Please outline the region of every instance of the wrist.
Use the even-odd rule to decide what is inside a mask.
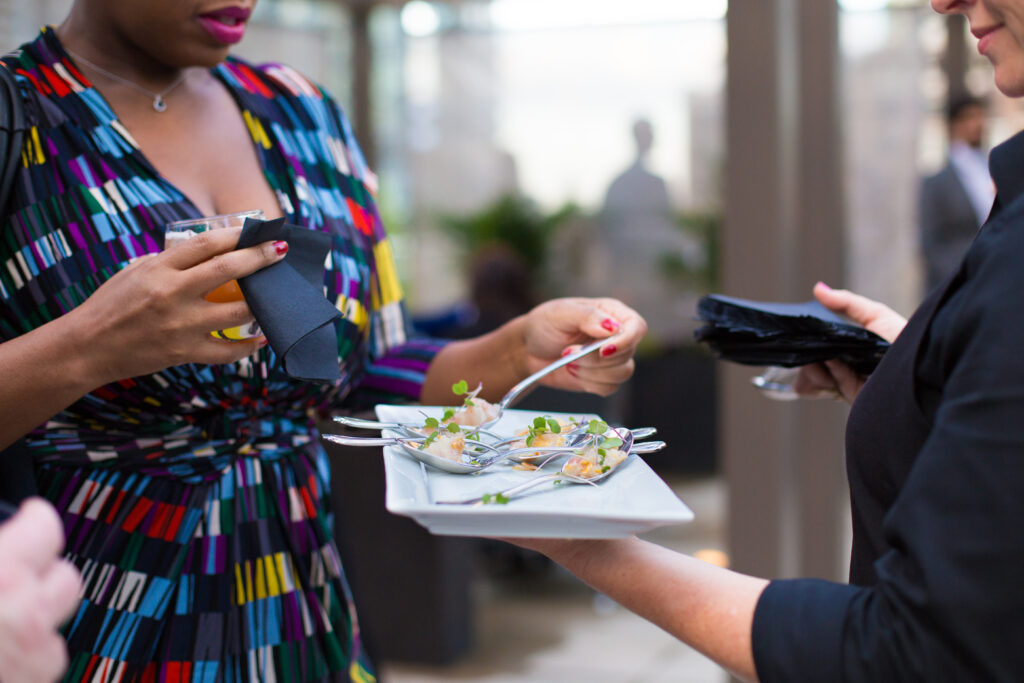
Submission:
[[[532,371],[528,361],[529,355],[527,349],[527,330],[528,326],[527,313],[513,319],[500,328],[506,341],[502,345],[502,360],[506,367],[510,368],[514,376],[512,383],[516,383],[530,375]]]
[[[61,347],[57,356],[63,360],[63,373],[72,389],[79,395],[83,395],[96,388],[120,378],[112,376],[109,370],[112,364],[104,355],[106,344],[99,326],[82,312],[82,308],[76,308],[52,322],[60,328],[56,336]]]

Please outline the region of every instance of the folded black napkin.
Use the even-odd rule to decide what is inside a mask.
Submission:
[[[290,245],[286,257],[281,261],[239,280],[240,288],[256,320],[287,374],[296,379],[329,383],[341,379],[337,356],[337,343],[333,322],[342,315],[324,296],[324,264],[332,239],[326,234],[285,224],[283,218],[270,221],[246,219],[237,247],[241,249],[272,240],[284,240]]]
[[[841,359],[861,374],[869,374],[877,365],[890,343],[862,327],[849,323],[817,302],[787,303],[761,302],[717,295],[707,295],[698,302],[698,318],[707,324],[694,332],[696,339],[709,345],[722,359],[748,365],[794,367],[832,359]]]

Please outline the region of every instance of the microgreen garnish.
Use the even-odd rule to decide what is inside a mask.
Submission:
[[[601,439],[600,443],[600,447],[606,449],[612,449],[617,448],[623,444],[622,439],[617,437],[609,437]]]
[[[459,425],[453,422],[448,424],[447,429],[449,433],[455,434],[460,433],[461,429]]]
[[[427,446],[437,439],[440,432],[436,430],[428,435],[425,439],[420,445],[418,450],[425,450]]]
[[[430,429],[437,429],[439,426],[439,422],[437,418],[431,417],[427,417],[424,423],[425,428]]]
[[[486,493],[481,498],[481,504],[507,504],[510,500],[508,497],[500,493]]]
[[[608,430],[608,425],[604,422],[596,419],[592,419],[588,425],[587,433],[592,434],[602,434]]]
[[[444,412],[443,416],[441,420],[443,422],[447,422],[451,420],[454,416],[457,411],[453,408],[446,408]]]
[[[559,434],[562,428],[558,421],[549,417],[538,417],[534,418],[532,425],[528,429],[528,434],[525,442],[527,446],[533,446],[536,440],[540,435],[548,433]]]
[[[482,384],[478,384],[476,388],[471,392],[468,389],[468,384],[466,380],[461,380],[452,385],[452,390],[454,394],[459,396],[466,395],[462,404],[466,407],[472,407],[475,405],[474,400],[479,392],[482,388]],[[450,419],[446,411],[444,420]]]

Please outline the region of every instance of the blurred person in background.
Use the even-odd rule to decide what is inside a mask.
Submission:
[[[645,322],[627,306],[610,299],[561,299],[542,303],[483,337],[450,343],[408,338],[405,310],[390,247],[375,205],[376,177],[368,169],[344,115],[331,97],[296,71],[276,63],[257,67],[227,54],[244,37],[252,0],[76,0],[59,28],[46,27],[5,63],[20,83],[29,130],[0,249],[0,337],[5,348],[26,351],[30,365],[7,366],[21,382],[15,397],[35,406],[3,433],[6,441],[23,436],[42,492],[61,514],[68,541],[65,557],[83,572],[82,601],[65,628],[68,646],[67,681],[207,680],[374,681],[338,556],[326,504],[330,469],[314,425],[319,411],[386,401],[452,402],[451,385],[458,380],[484,384],[483,398],[494,398],[578,344],[607,338],[600,352],[548,376],[548,386],[606,395],[629,377]],[[333,238],[325,269],[325,292],[346,314],[336,329],[341,382],[327,385],[293,381],[262,342],[219,343],[207,334],[252,319],[246,304],[213,304],[203,299],[216,285],[262,267],[288,250],[282,242],[228,255],[238,235],[221,230],[159,254],[166,222],[256,209]],[[30,373],[49,366],[54,370],[38,383]],[[32,352],[32,339],[50,341]]]
[[[63,673],[68,658],[64,641],[57,629],[77,606],[82,582],[78,570],[70,563],[60,558],[64,537],[61,521],[53,507],[45,501],[35,498],[25,502],[13,515],[0,523],[0,615],[0,679],[5,683],[51,683]]]
[[[995,192],[988,166],[987,152],[984,147],[987,113],[984,102],[976,97],[964,96],[955,99],[948,104],[946,115],[949,144],[947,164],[937,173],[923,179],[919,193],[919,234],[922,256],[924,261],[927,292],[931,291],[955,271],[968,247],[991,210]]]
[[[636,152],[633,162],[609,184],[599,218],[601,244],[607,252],[601,257],[612,280],[606,283],[614,295],[642,313],[648,321],[651,338],[657,342],[670,345],[681,342],[686,328],[684,313],[678,309],[679,300],[665,271],[665,259],[675,258],[691,266],[701,265],[706,257],[702,248],[676,225],[666,181],[649,169],[649,157],[654,144],[654,132],[651,121],[639,117],[631,128]]]
[[[849,585],[814,579],[767,580],[735,573],[635,538],[597,541],[539,539],[520,544],[544,552],[598,590],[669,631],[743,679],[769,681],[1019,681],[1024,679],[1024,581],[1024,420],[1024,221],[1024,135],[1023,131],[991,151],[990,165],[997,192],[992,213],[945,285],[932,291],[909,321],[879,303],[818,283],[813,293],[823,305],[854,320],[893,343],[876,369],[867,379],[837,360],[801,369],[796,389],[808,397],[830,389],[852,403],[846,434],[846,457],[852,509],[853,537]],[[965,14],[980,51],[993,65],[996,86],[1007,96],[1024,98],[1024,0],[931,0],[937,12]]]

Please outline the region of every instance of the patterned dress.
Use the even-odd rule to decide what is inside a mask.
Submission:
[[[65,629],[71,658],[65,681],[372,681],[333,537],[327,505],[330,471],[313,423],[317,411],[343,403],[416,398],[438,343],[409,340],[392,254],[373,200],[374,183],[339,106],[311,82],[283,65],[252,66],[231,58],[211,71],[237,101],[265,174],[289,222],[334,236],[324,281],[328,296],[344,314],[337,336],[342,382],[332,386],[295,382],[279,370],[270,348],[229,366],[185,365],[99,387],[29,435],[41,491],[62,513],[67,535],[67,557],[81,569],[84,579],[83,601]],[[51,29],[45,29],[9,63],[22,85],[30,124],[12,208],[0,235],[0,341],[16,337],[71,310],[133,257],[160,250],[165,223],[201,215],[189,199],[157,173],[99,93],[77,69]]]

